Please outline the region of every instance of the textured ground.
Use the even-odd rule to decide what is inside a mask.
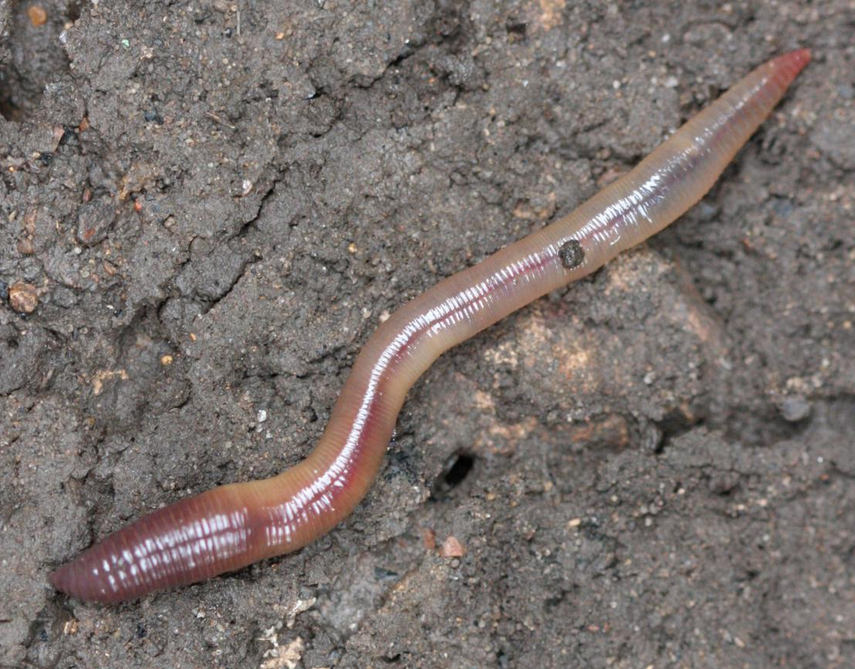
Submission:
[[[855,650],[855,5],[851,0],[752,2],[395,1],[299,0],[292,2],[88,2],[0,0],[0,528],[0,666],[56,668],[521,667],[853,667]],[[412,392],[375,490],[345,525],[301,553],[189,588],[115,608],[82,605],[50,590],[45,574],[94,540],[148,510],[217,484],[273,474],[302,458],[320,433],[355,354],[382,316],[430,285],[574,207],[635,162],[738,77],[772,55],[800,45],[813,48],[815,61],[711,194],[669,231],[583,282],[530,307],[441,359]],[[449,536],[464,546],[463,558],[440,555]]]

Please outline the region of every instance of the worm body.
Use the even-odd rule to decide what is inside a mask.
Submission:
[[[709,107],[700,112],[631,171],[565,217],[490,256],[478,264],[445,279],[401,308],[375,332],[359,355],[319,443],[304,461],[272,479],[222,486],[155,511],[99,542],[50,575],[53,587],[82,600],[115,603],[233,571],[261,559],[294,551],[324,534],[349,515],[369,489],[381,465],[407,391],[440,354],[536,299],[597,269],[613,257],[661,230],[697,202],[712,186],[731,159],[764,120],[811,57],[804,49],[775,58],[754,70]]]

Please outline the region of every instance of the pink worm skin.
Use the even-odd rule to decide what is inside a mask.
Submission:
[[[565,217],[490,256],[478,264],[445,279],[398,310],[369,340],[357,359],[319,443],[304,461],[271,479],[222,486],[155,511],[96,544],[50,575],[51,585],[80,600],[114,604],[160,590],[188,584],[241,568],[259,560],[294,551],[326,533],[349,515],[371,487],[381,465],[407,391],[438,356],[530,302],[601,267],[612,258],[669,225],[707,193],[732,158],[773,109],[795,77],[811,59],[804,48],[778,57],[755,69],[710,106],[700,112],[631,171]]]

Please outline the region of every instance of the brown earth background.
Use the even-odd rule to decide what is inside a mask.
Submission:
[[[855,667],[855,1],[691,2],[244,0],[179,2],[0,0],[0,627],[0,666],[52,669],[143,668],[586,667]],[[302,459],[319,436],[357,351],[385,315],[435,282],[566,213],[639,160],[686,119],[764,59],[801,45],[812,48],[815,60],[709,196],[671,229],[582,282],[533,305],[443,357],[413,390],[372,494],[343,526],[304,551],[202,584],[111,609],[81,604],[51,591],[45,575],[93,541],[151,509],[218,484],[272,475]],[[466,555],[441,554],[451,536]]]

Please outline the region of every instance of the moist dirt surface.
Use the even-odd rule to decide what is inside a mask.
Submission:
[[[408,667],[853,667],[855,663],[855,6],[851,0],[749,2],[398,1],[181,2],[0,1],[0,666],[62,669]],[[353,516],[323,539],[297,553],[200,584],[113,608],[82,604],[50,589],[46,574],[97,539],[152,509],[219,484],[273,475],[303,458],[320,435],[356,353],[386,315],[430,285],[563,215],[631,167],[689,117],[763,60],[802,45],[813,49],[814,61],[708,196],[670,229],[577,284],[539,301],[441,358],[410,393],[377,483]]]

